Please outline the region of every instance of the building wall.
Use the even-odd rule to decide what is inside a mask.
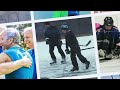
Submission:
[[[31,20],[30,11],[0,11],[0,23],[8,23],[13,22],[26,21]]]

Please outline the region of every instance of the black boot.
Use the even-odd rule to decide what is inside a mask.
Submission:
[[[66,63],[66,59],[64,58],[63,57],[61,63],[64,64]]]
[[[84,64],[86,64],[86,69],[88,69],[89,68],[90,62],[88,61]]]
[[[58,62],[55,61],[57,60],[52,60],[54,61],[49,64],[52,65]]]
[[[76,71],[80,69],[78,68],[73,67],[70,71]]]

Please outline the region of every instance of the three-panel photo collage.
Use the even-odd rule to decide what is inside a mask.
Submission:
[[[0,79],[120,79],[120,11],[0,11]]]

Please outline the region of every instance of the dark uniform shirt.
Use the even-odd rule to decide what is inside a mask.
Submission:
[[[51,44],[56,44],[54,45],[58,44],[58,43],[61,38],[59,30],[54,26],[49,26],[51,27],[47,28],[47,31],[46,29],[44,36],[45,34],[45,38],[49,38],[49,40]]]
[[[119,40],[119,29],[118,31],[117,27],[113,26],[111,30],[106,30],[104,26],[103,26],[100,28],[100,32],[97,32],[97,40],[102,40],[106,39],[110,41],[113,45],[114,48],[116,45],[117,42],[118,44]],[[112,45],[111,44],[111,46],[112,46]]]
[[[68,31],[70,32],[67,32],[65,36],[66,42],[66,48],[68,48],[68,46],[72,49],[77,49],[79,46],[79,44],[73,32],[72,31]]]

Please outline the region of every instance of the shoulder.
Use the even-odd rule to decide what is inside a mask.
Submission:
[[[114,32],[120,33],[119,32],[118,28],[114,26],[112,29],[113,33]]]
[[[67,32],[68,37],[69,36],[74,35],[74,34],[71,30]]]
[[[33,50],[35,49],[27,49],[29,50],[25,51],[25,53],[31,56],[33,56],[31,55],[35,52]]]
[[[33,51],[33,49],[28,49],[27,52],[31,54]]]
[[[115,26],[113,26],[113,30],[119,31],[117,30],[119,29]]]
[[[31,49],[26,50],[29,52],[30,52],[33,50]]]

